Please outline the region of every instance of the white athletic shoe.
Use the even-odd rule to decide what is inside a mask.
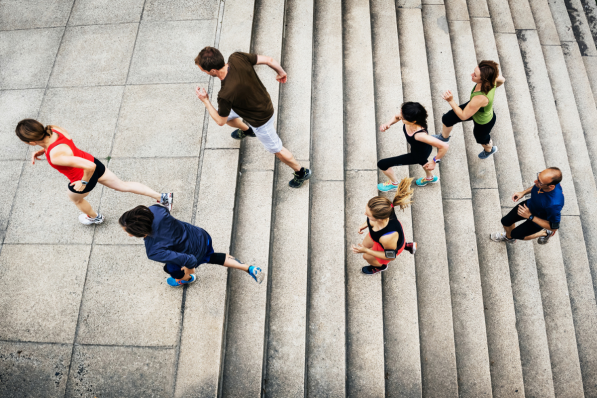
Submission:
[[[104,216],[98,213],[98,216],[95,218],[90,218],[89,216],[85,214],[81,214],[79,217],[79,221],[83,224],[85,225],[100,224],[104,222]]]
[[[170,211],[172,210],[173,200],[173,193],[162,193],[161,196],[160,205],[164,206],[165,207]]]
[[[508,239],[506,235],[506,232],[496,232],[490,234],[490,238],[492,241],[499,242],[503,242],[514,243],[517,241],[514,239]]]

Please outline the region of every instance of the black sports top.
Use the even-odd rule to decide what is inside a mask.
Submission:
[[[396,216],[395,211],[392,211],[388,223],[385,227],[378,231],[374,231],[370,223],[369,218],[367,218],[367,224],[369,228],[369,232],[372,240],[380,244],[381,247],[385,249],[379,240],[383,236],[397,231],[399,235],[396,249],[399,250],[404,245],[405,241],[402,226]]]
[[[427,133],[426,129],[421,129],[415,132],[410,137],[407,133],[405,124],[403,126],[403,130],[405,137],[411,148],[411,154],[413,154],[421,157],[428,158],[432,151],[432,146],[426,143],[419,141],[414,138],[417,133],[425,132],[426,135]]]

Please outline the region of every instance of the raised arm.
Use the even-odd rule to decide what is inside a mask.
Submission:
[[[395,115],[390,121],[380,126],[380,131],[383,132],[389,129],[391,125],[392,125],[398,122],[401,118],[401,116],[399,115]]]
[[[287,83],[287,74],[278,62],[271,57],[261,55],[257,55],[257,60],[256,65],[267,65],[277,73],[276,80],[281,83]]]
[[[501,86],[502,85],[503,85],[506,80],[505,77],[501,76],[499,76],[496,80],[496,84],[495,82],[496,88]]]
[[[227,117],[223,116],[220,116],[218,112],[213,105],[212,105],[207,93],[203,88],[197,86],[196,91],[197,97],[203,102],[213,120],[220,126],[224,126],[227,121]]]
[[[461,109],[459,105],[454,101],[453,95],[450,90],[449,90],[442,94],[443,99],[447,101],[456,115],[462,120],[467,120],[473,116],[480,108],[485,106],[488,104],[488,100],[486,96],[479,95],[472,98],[464,109]]]

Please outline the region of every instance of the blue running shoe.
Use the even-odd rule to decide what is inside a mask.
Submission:
[[[448,138],[444,138],[442,134],[435,134],[430,136],[433,137],[443,142],[449,142],[449,141],[451,137],[450,135]]]
[[[382,192],[386,192],[393,191],[397,190],[397,188],[399,184],[395,184],[390,180],[387,181],[383,183],[379,183],[377,186],[378,190]]]
[[[486,152],[484,149],[481,153],[479,153],[478,157],[483,160],[488,158],[488,157],[492,155],[498,151],[498,147],[497,146],[493,146],[491,151],[490,152]]]
[[[416,180],[416,185],[420,187],[426,186],[427,185],[431,183],[436,183],[439,181],[439,177],[437,176],[433,176],[433,179],[429,180],[428,180],[425,178],[420,178]]]
[[[253,279],[259,284],[261,284],[263,280],[265,275],[260,268],[254,266],[250,266],[248,272]]]
[[[186,284],[190,284],[196,281],[196,277],[195,274],[191,274],[191,278],[189,281],[185,281],[181,279],[179,280],[176,279],[171,277],[167,278],[167,282],[170,286],[175,287],[177,287],[182,286]]]

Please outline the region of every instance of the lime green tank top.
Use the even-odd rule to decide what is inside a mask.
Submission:
[[[486,94],[481,91],[475,92],[476,85],[474,86],[471,92],[470,99],[472,100],[473,96],[482,95],[487,97],[489,101],[487,105],[479,109],[472,117],[474,121],[478,124],[483,125],[488,123],[492,120],[493,116],[493,106],[494,96],[496,88],[495,86]]]

